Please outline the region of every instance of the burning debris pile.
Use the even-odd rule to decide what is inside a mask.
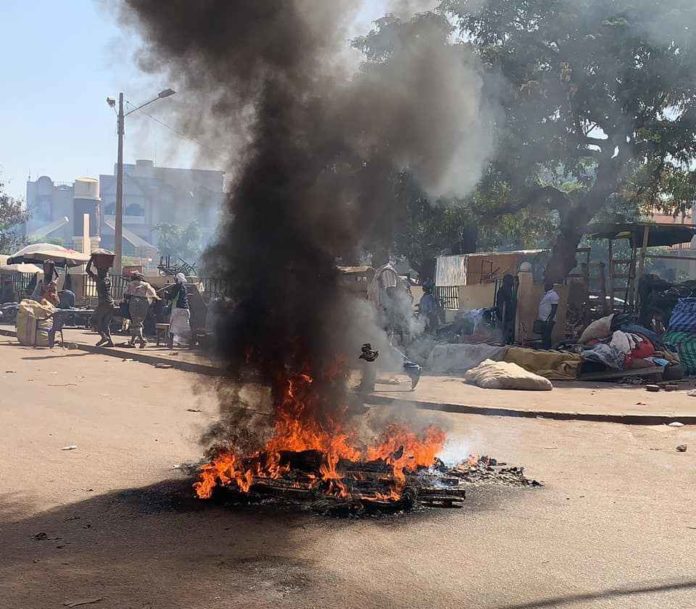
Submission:
[[[264,501],[301,504],[324,511],[346,511],[350,512],[410,510],[418,506],[460,507],[465,497],[465,486],[470,484],[499,483],[517,486],[539,486],[538,482],[526,478],[521,467],[508,467],[489,457],[471,457],[451,469],[437,458],[445,443],[445,432],[431,425],[419,434],[399,424],[388,424],[374,443],[365,446],[337,420],[320,425],[317,416],[308,416],[317,406],[316,401],[321,394],[312,390],[313,379],[308,374],[298,374],[284,381],[284,394],[276,413],[274,431],[262,449],[246,454],[231,448],[216,448],[210,462],[202,466],[194,488],[199,498],[208,499],[219,489],[225,489],[225,495],[241,502]]]
[[[321,394],[312,390],[313,379],[308,374],[299,374],[285,381],[284,397],[277,410],[273,435],[262,449],[249,455],[240,455],[233,449],[220,449],[211,462],[203,467],[195,489],[200,498],[209,498],[217,485],[228,486],[242,493],[303,495],[309,498],[334,498],[336,502],[411,507],[417,498],[422,502],[451,504],[464,497],[454,483],[448,486],[441,475],[436,489],[424,472],[433,466],[445,440],[444,431],[431,426],[419,434],[396,424],[388,425],[376,443],[364,447],[338,420],[320,422],[318,416],[306,416],[316,408],[316,401]]]

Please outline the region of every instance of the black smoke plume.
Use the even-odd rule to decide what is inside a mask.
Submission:
[[[390,16],[377,26],[403,30],[403,40],[396,39],[388,52],[356,70],[349,59],[347,33],[359,3],[337,0],[125,0],[121,18],[138,28],[145,42],[138,60],[147,71],[167,73],[188,103],[179,116],[180,127],[200,140],[202,134],[229,149],[229,168],[234,180],[225,222],[207,256],[208,272],[225,281],[231,303],[217,325],[218,347],[233,377],[250,368],[273,386],[282,376],[303,371],[318,379],[316,387],[326,395],[317,418],[337,416],[327,405],[340,403],[343,379],[320,382],[338,356],[357,361],[360,343],[377,340],[367,312],[339,287],[336,259],[354,260],[367,244],[388,246],[395,210],[393,178],[397,171],[410,170],[433,195],[462,194],[473,187],[492,146],[476,65],[463,44],[451,44],[448,19],[435,13],[422,14],[407,23]]]

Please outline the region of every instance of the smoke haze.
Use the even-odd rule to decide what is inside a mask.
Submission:
[[[213,148],[229,150],[225,163],[235,179],[228,203],[228,219],[207,256],[208,274],[224,280],[229,288],[230,306],[218,323],[219,348],[233,377],[249,367],[272,385],[280,372],[305,372],[321,380],[337,357],[357,358],[360,343],[376,339],[377,327],[338,285],[335,259],[353,260],[367,243],[389,245],[394,211],[393,174],[408,168],[431,195],[465,195],[476,183],[493,145],[487,101],[481,98],[482,83],[475,60],[462,45],[450,45],[448,23],[442,16],[427,14],[396,25],[418,29],[418,36],[398,39],[388,53],[357,70],[346,60],[347,34],[360,3],[345,0],[213,0],[190,1],[125,0],[121,19],[140,30],[145,44],[138,57],[144,70],[168,74],[175,89],[186,92],[188,103],[179,116],[179,128],[198,139],[212,139]],[[335,417],[330,405],[340,400],[345,378],[333,378],[316,386],[325,397],[316,418]]]

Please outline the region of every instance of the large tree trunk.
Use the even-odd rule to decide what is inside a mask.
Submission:
[[[576,251],[588,225],[594,217],[607,203],[608,198],[614,193],[619,181],[616,159],[603,163],[598,169],[597,179],[592,189],[584,196],[565,209],[561,211],[561,220],[558,234],[553,244],[550,259],[544,273],[545,280],[560,283],[565,279],[572,269],[577,266]]]

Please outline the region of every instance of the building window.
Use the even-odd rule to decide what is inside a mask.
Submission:
[[[125,215],[130,216],[144,216],[145,214],[144,208],[140,205],[135,203],[127,206],[125,210]]]

